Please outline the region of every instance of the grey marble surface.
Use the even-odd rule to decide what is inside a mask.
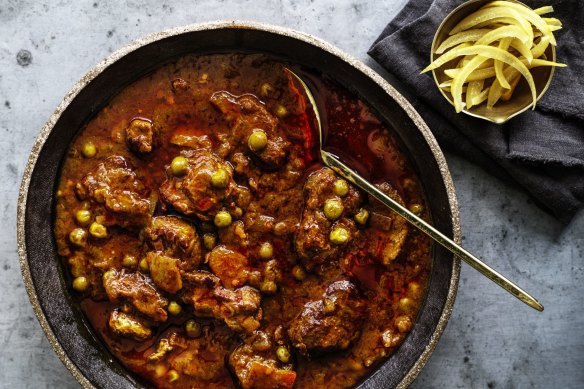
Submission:
[[[99,0],[62,0],[56,1],[0,0],[0,210],[2,219],[0,230],[0,388],[74,388],[78,386],[50,348],[31,309],[21,278],[16,250],[15,219],[18,188],[28,153],[39,130],[74,83],[97,62],[114,50],[138,37],[161,29],[198,22],[221,19],[256,20],[295,28],[325,39],[380,70],[366,55],[367,48],[389,20],[401,9],[406,0],[365,1],[359,0],[196,1],[126,0],[106,2]],[[465,265],[462,271],[459,293],[450,322],[435,352],[413,387],[458,388],[476,387],[501,388],[527,387],[548,388],[575,388],[584,386],[584,317],[581,306],[584,288],[584,217],[581,213],[566,229],[535,206],[524,193],[505,185],[463,160],[447,155],[459,198],[465,245],[538,297],[547,308],[543,313],[538,313],[517,302]]]

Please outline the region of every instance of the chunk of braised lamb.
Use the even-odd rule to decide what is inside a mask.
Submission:
[[[314,270],[319,266],[339,259],[345,251],[348,244],[355,239],[356,236],[360,234],[353,220],[346,218],[342,218],[334,222],[329,221],[321,212],[309,212],[305,211],[295,238],[295,243],[296,251],[306,269],[310,271]],[[348,233],[348,240],[342,244],[333,243],[331,240],[331,232],[338,227],[345,229]]]
[[[234,290],[230,290],[219,287],[214,290],[213,294],[220,303],[218,312],[215,312],[215,317],[221,319],[233,330],[239,332],[252,332],[258,329],[260,325],[260,321],[262,317],[262,311],[260,307],[261,299],[260,292],[255,288],[248,286],[244,286]]]
[[[189,82],[181,78],[177,78],[172,80],[171,85],[174,92],[177,93],[183,92],[189,89],[191,87],[190,86]]]
[[[149,220],[156,205],[156,199],[137,177],[128,162],[122,156],[110,156],[93,171],[86,175],[76,186],[77,195],[82,199],[91,199],[105,208],[106,213],[103,221],[104,225],[118,225],[124,227],[133,227],[147,225]]]
[[[195,288],[201,288],[212,289],[220,284],[220,279],[213,274],[207,271],[201,270],[196,270],[198,271],[185,272],[182,274],[183,280],[191,286]]]
[[[366,239],[369,245],[369,253],[381,263],[387,265],[397,258],[407,238],[409,229],[407,221],[373,198],[371,196],[370,201],[370,226],[373,227],[366,232]],[[389,183],[384,183],[377,186],[380,190],[393,199],[403,205],[403,200],[395,189]]]
[[[223,286],[228,289],[232,289],[243,285],[247,282],[251,268],[248,258],[242,254],[231,249],[223,245],[218,245],[207,256],[207,262],[212,272],[219,277]]]
[[[194,270],[199,266],[202,260],[202,255],[200,239],[194,226],[179,217],[171,216],[161,216],[153,218],[151,223],[148,227],[144,229],[144,236],[149,246],[154,250],[168,256],[180,259],[181,261],[180,266],[181,270]]]
[[[93,264],[94,258],[92,255],[84,250],[79,250],[74,252],[68,259],[69,268],[73,278],[84,277],[88,282],[90,286],[88,293],[96,300],[104,299],[103,292],[101,271],[95,269]]]
[[[332,283],[325,292],[322,299],[306,303],[300,313],[293,319],[288,330],[288,335],[293,345],[301,354],[311,356],[346,349],[359,337],[365,310],[365,303],[356,286],[349,281],[344,280]]]
[[[296,252],[307,270],[312,270],[319,265],[338,259],[344,251],[347,245],[358,233],[355,224],[351,218],[362,202],[362,196],[358,190],[349,184],[347,194],[340,196],[335,193],[335,182],[339,179],[330,168],[322,168],[309,176],[304,187],[304,208],[295,239]],[[348,240],[341,244],[331,241],[331,232],[338,227],[343,227],[349,234]],[[335,218],[327,217],[325,210],[326,201],[333,201],[342,204],[342,210]]]
[[[182,272],[183,288],[180,294],[180,298],[184,304],[192,304],[195,316],[203,318],[213,318],[215,313],[218,309],[219,303],[214,296],[213,292],[216,287],[221,287],[221,282],[219,278],[210,272],[203,270],[196,270],[198,271]]]
[[[230,369],[236,377],[240,386],[244,389],[288,389],[292,388],[296,379],[296,372],[292,371],[293,365],[290,363],[284,363],[276,359],[276,352],[274,348],[270,347],[266,350],[259,350],[253,346],[253,340],[250,342],[247,341],[236,348],[229,357],[228,363]]]
[[[126,141],[130,150],[139,154],[146,154],[151,152],[154,148],[155,136],[154,124],[150,120],[141,118],[134,118],[126,129]]]
[[[151,337],[153,333],[151,329],[139,319],[132,315],[114,309],[110,314],[108,324],[111,331],[117,335],[133,339],[139,341],[143,341]]]
[[[327,200],[333,199],[341,201],[344,209],[342,215],[352,215],[355,213],[362,202],[362,195],[356,187],[347,182],[348,190],[347,195],[341,196],[335,193],[335,182],[341,179],[329,168],[325,167],[313,172],[306,181],[304,188],[305,207],[314,210],[323,208]]]
[[[207,387],[203,381],[209,381],[209,387],[213,387],[212,383],[228,374],[227,368],[225,362],[227,356],[229,352],[228,343],[224,341],[228,330],[223,328],[210,331],[206,325],[203,329],[203,335],[195,339],[191,338],[181,338],[185,345],[184,348],[180,346],[173,347],[172,337],[168,341],[173,348],[172,354],[168,357],[169,364],[182,376],[186,376],[194,378],[198,381],[198,385],[191,385],[188,387]]]
[[[222,201],[226,198],[237,188],[232,176],[233,172],[230,165],[212,152],[204,149],[183,151],[183,155],[187,160],[186,172],[182,176],[177,176],[170,173],[160,188],[160,194],[163,200],[184,215],[195,215],[203,220],[211,220],[222,207]],[[228,180],[222,187],[213,186],[212,181],[213,174],[221,169],[226,172]]]
[[[204,148],[205,149],[211,149],[213,145],[212,141],[208,135],[192,135],[182,134],[174,134],[170,139],[170,143],[178,146],[187,147],[194,149]]]
[[[152,280],[156,286],[165,291],[173,294],[179,291],[182,287],[182,280],[180,272],[180,260],[176,258],[170,257],[157,252],[148,252],[146,258]]]
[[[176,349],[186,349],[188,346],[186,340],[175,332],[172,331],[159,340],[155,350],[147,357],[148,362],[154,362],[158,361],[162,359],[166,356],[172,351]]]
[[[276,293],[278,289],[278,286],[282,279],[282,271],[279,264],[277,260],[273,259],[264,263],[261,269],[261,279],[260,290],[263,294],[272,295]]]
[[[244,286],[240,288],[232,290],[221,287],[219,278],[210,273],[203,271],[185,273],[183,276],[188,285],[184,288],[184,293],[182,293],[182,299],[185,303],[193,305],[195,317],[212,318],[223,321],[233,330],[239,332],[252,332],[258,328],[262,315],[262,311],[260,307],[261,300],[261,296],[258,290],[249,286]]]
[[[266,167],[273,168],[280,168],[286,161],[290,145],[285,135],[278,126],[278,121],[255,96],[246,94],[247,95],[236,96],[224,91],[220,91],[213,94],[210,99],[211,103],[215,105],[225,116],[229,120],[233,137],[242,145],[247,145],[248,139],[254,130],[261,130],[266,134],[267,140],[265,147],[252,152]]]
[[[115,302],[122,300],[128,300],[138,311],[156,321],[161,322],[167,320],[167,313],[165,308],[169,302],[161,296],[150,278],[139,272],[131,273],[123,269],[120,271],[113,269],[103,274],[103,285],[110,301]]]
[[[247,247],[249,244],[249,237],[246,232],[244,222],[239,220],[233,222],[227,227],[219,229],[218,234],[220,241],[226,245],[234,246],[239,247]]]
[[[294,232],[300,220],[299,214],[297,217],[297,211],[299,204],[303,201],[302,190],[298,188],[275,192],[268,192],[262,197],[251,202],[243,218],[246,227],[249,231],[254,232],[283,234]],[[275,231],[276,224],[282,223],[290,226],[290,231]],[[281,228],[282,224],[278,227]]]

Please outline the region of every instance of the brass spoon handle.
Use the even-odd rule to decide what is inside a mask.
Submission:
[[[496,271],[436,229],[425,221],[385,194],[347,166],[331,153],[321,150],[322,161],[336,172],[378,200],[447,249],[492,281],[523,302],[533,308],[539,311],[543,311],[544,307],[533,297],[518,286]]]
[[[533,297],[502,275],[477,258],[469,252],[403,206],[386,195],[343,163],[334,155],[322,149],[323,141],[322,126],[316,102],[309,88],[303,80],[291,70],[285,67],[285,71],[295,78],[302,86],[311,104],[317,122],[319,133],[319,144],[321,156],[323,163],[348,180],[374,197],[423,232],[478,271],[524,303],[539,311],[543,311],[544,307]]]

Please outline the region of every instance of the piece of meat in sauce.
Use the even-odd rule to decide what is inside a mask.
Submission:
[[[105,212],[103,225],[118,225],[124,227],[133,227],[147,225],[149,220],[156,205],[156,199],[138,178],[125,158],[121,156],[110,156],[93,171],[87,174],[76,186],[77,196],[81,199],[93,199],[99,208],[102,203]]]
[[[103,285],[110,301],[115,302],[126,300],[132,304],[137,310],[155,321],[162,322],[167,320],[167,313],[164,308],[168,305],[168,301],[160,294],[151,280],[146,276],[139,272],[130,273],[124,269],[120,270],[112,269],[103,274]]]
[[[207,262],[212,272],[219,277],[223,286],[228,289],[232,289],[247,283],[251,270],[250,264],[248,258],[242,254],[231,249],[223,245],[218,245],[207,256]]]
[[[173,330],[170,331],[170,332],[160,337],[155,349],[147,356],[147,360],[149,363],[156,362],[166,359],[170,352],[176,349],[185,349],[187,346],[186,339]]]
[[[288,330],[288,334],[293,346],[303,355],[312,356],[339,350],[347,349],[359,336],[366,307],[365,301],[354,284],[346,280],[333,282],[329,285],[321,300],[307,302],[300,313],[293,319]]]
[[[237,186],[233,180],[233,172],[231,166],[211,151],[204,149],[183,151],[183,156],[187,159],[188,163],[185,174],[181,176],[176,176],[170,173],[160,188],[160,194],[162,199],[184,215],[194,215],[205,221],[211,220],[223,206],[222,201],[232,194],[236,195]],[[228,183],[222,187],[218,188],[212,186],[212,175],[222,168],[227,173]]]
[[[157,287],[169,293],[173,294],[179,291],[182,287],[182,280],[180,272],[180,260],[176,258],[166,256],[158,252],[147,252],[146,259],[152,280]]]
[[[149,359],[155,362],[162,360],[166,361],[171,368],[178,372],[180,377],[195,379],[199,385],[193,385],[192,380],[188,387],[200,387],[204,388],[211,383],[226,376],[228,373],[225,361],[229,351],[225,338],[227,335],[227,330],[218,326],[213,330],[207,325],[203,326],[201,336],[194,338],[185,337],[173,332],[166,334],[160,342],[155,353],[150,355]]]
[[[353,186],[349,184],[349,191],[343,198],[334,193],[335,182],[338,178],[330,168],[322,168],[309,176],[304,187],[304,208],[301,221],[295,239],[295,246],[298,255],[307,270],[312,270],[319,265],[339,258],[347,245],[337,245],[331,242],[330,234],[334,227],[344,227],[349,233],[349,244],[359,233],[352,218],[363,200],[359,191]],[[334,200],[342,202],[343,208],[341,216],[335,221],[330,220],[325,216],[324,208],[326,200]]]
[[[273,169],[281,167],[286,161],[290,145],[285,135],[278,126],[278,121],[255,96],[248,94],[236,96],[224,91],[215,92],[209,100],[223,113],[230,123],[232,135],[237,143],[247,146],[248,139],[254,130],[258,129],[264,131],[267,137],[267,143],[264,149],[252,153],[263,163],[266,168]]]
[[[109,327],[114,334],[139,341],[143,341],[152,337],[153,331],[138,318],[131,314],[122,312],[114,309],[110,314],[108,322]]]
[[[219,229],[217,234],[220,242],[226,245],[233,247],[239,247],[244,248],[249,246],[250,242],[249,236],[247,232],[243,221],[237,220],[232,222],[229,226]]]
[[[268,332],[258,330],[248,337],[230,354],[228,362],[229,367],[237,379],[240,386],[244,389],[288,389],[292,388],[296,379],[296,372],[292,370],[293,366],[291,359],[286,362],[279,360],[277,356],[277,351],[278,347],[286,347],[278,344]]]
[[[372,228],[368,229],[365,238],[368,243],[369,251],[370,255],[384,265],[388,265],[397,258],[406,240],[409,228],[407,221],[370,196],[370,225]],[[388,182],[376,185],[380,190],[393,199],[403,205],[405,204],[397,191]]]
[[[227,289],[233,289],[247,284],[260,289],[263,294],[272,295],[276,293],[278,286],[282,279],[282,271],[277,260],[273,259],[267,261],[256,267],[252,267],[248,258],[242,254],[223,245],[218,245],[207,256],[207,262],[213,273],[219,277],[223,286]]]
[[[258,328],[262,317],[261,302],[261,293],[256,289],[247,285],[231,290],[220,285],[221,281],[218,277],[208,272],[200,270],[192,272],[184,273],[183,278],[186,284],[182,298],[184,302],[193,305],[195,317],[214,318],[225,322],[229,328],[237,332],[252,332]]]
[[[142,118],[134,118],[127,127],[125,132],[126,136],[126,141],[129,149],[138,155],[151,153],[153,149],[155,141],[155,130],[152,121]]]
[[[144,236],[147,243],[150,248],[166,256],[176,258],[180,260],[180,269],[187,271],[197,269],[202,260],[202,253],[200,239],[195,227],[184,219],[174,216],[159,216],[153,218],[151,224],[144,229]]]

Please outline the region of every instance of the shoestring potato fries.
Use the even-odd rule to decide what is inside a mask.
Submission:
[[[537,67],[546,66],[564,67],[567,65],[547,60],[545,52],[549,45],[557,45],[553,32],[562,28],[562,22],[555,18],[540,16],[553,12],[553,6],[546,6],[533,10],[520,3],[508,1],[492,1],[463,19],[449,32],[449,36],[437,47],[434,53],[440,56],[420,73],[424,73],[451,63],[458,58],[458,62],[454,67],[443,70],[450,79],[440,84],[439,88],[452,94],[456,113],[486,102],[488,108],[492,108],[497,102],[510,100],[521,78],[525,78],[531,92],[534,110],[536,102],[536,87],[530,70]]]

